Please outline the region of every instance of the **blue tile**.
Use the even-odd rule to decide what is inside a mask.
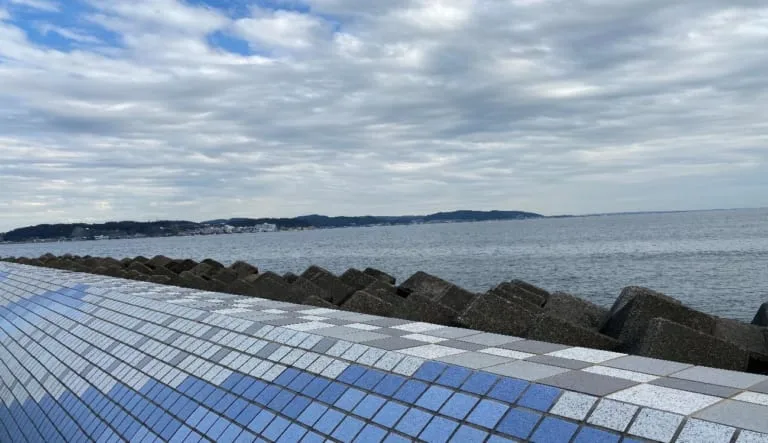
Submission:
[[[598,429],[586,426],[584,426],[577,435],[573,443],[618,443],[619,439],[618,435]]]
[[[387,435],[387,431],[377,426],[368,423],[358,435],[355,439],[355,442],[366,443],[378,443],[382,441]]]
[[[301,414],[298,418],[298,421],[305,424],[309,426],[313,426],[317,421],[329,408],[324,405],[316,402],[309,405]]]
[[[374,392],[382,395],[389,396],[393,395],[400,387],[405,381],[404,377],[394,374],[387,374],[378,384],[373,390]]]
[[[280,437],[277,441],[279,443],[296,443],[307,433],[306,429],[294,423],[290,425]]]
[[[510,439],[506,438],[496,435],[491,435],[487,441],[485,442],[488,443],[503,443],[514,442],[515,440]]]
[[[323,443],[327,440],[322,436],[316,433],[310,431],[306,434],[305,435],[301,441],[301,443]]]
[[[341,422],[331,436],[343,442],[351,442],[365,425],[363,421],[350,416],[348,416]]]
[[[563,420],[550,417],[546,417],[537,428],[531,440],[531,441],[545,443],[549,442],[554,443],[568,443],[571,439],[578,428],[578,426],[574,423]]]
[[[293,379],[297,377],[301,372],[294,368],[288,368],[281,373],[272,383],[287,387]]]
[[[260,434],[269,423],[275,418],[275,414],[272,413],[266,410],[262,410],[248,425],[248,429],[256,434]]]
[[[466,420],[471,423],[491,429],[493,429],[509,408],[508,406],[502,403],[490,400],[481,400]]]
[[[317,377],[308,384],[305,388],[301,390],[302,393],[312,398],[317,398],[330,383],[330,381],[323,378]]]
[[[458,393],[452,396],[440,410],[440,413],[463,421],[469,413],[475,406],[478,402],[479,398],[462,393]]]
[[[336,402],[343,394],[346,391],[347,387],[339,383],[334,382],[329,385],[317,398],[318,400],[328,404],[332,404]]]
[[[365,395],[363,391],[357,390],[359,389],[349,388],[334,404],[335,406],[346,411],[352,411],[356,405],[360,402]]]
[[[289,421],[281,417],[276,417],[264,431],[262,436],[274,441],[278,439],[280,436],[290,424]]]
[[[481,443],[488,437],[488,433],[472,427],[465,425],[461,425],[454,435],[452,437],[450,441],[457,443]]]
[[[400,388],[394,396],[394,398],[402,401],[406,403],[414,403],[421,395],[425,391],[428,386],[424,383],[419,381],[413,380],[409,380]]]
[[[443,363],[431,362],[426,362],[414,373],[413,377],[422,380],[430,382],[434,382],[447,367],[448,365]]]
[[[378,413],[374,417],[372,421],[388,428],[392,428],[399,419],[401,418],[408,408],[398,403],[390,401],[384,405]]]
[[[369,370],[359,378],[359,379],[355,381],[354,385],[363,389],[367,390],[371,390],[375,386],[383,379],[385,374],[383,372],[374,370]]]
[[[422,432],[419,437],[420,439],[425,441],[428,443],[446,443],[451,435],[458,426],[458,423],[452,420],[437,416],[432,420]]]
[[[351,365],[344,370],[336,379],[338,381],[350,384],[352,384],[366,372],[366,368],[356,365]]]
[[[395,433],[389,433],[384,441],[384,443],[410,443],[413,441],[412,440],[404,437]]]
[[[240,413],[235,419],[237,423],[243,426],[247,426],[258,414],[261,410],[260,408],[254,405],[250,405]]]
[[[289,391],[286,390],[281,392],[276,396],[274,398],[268,405],[269,408],[277,411],[281,410],[292,401],[295,395]]]
[[[512,378],[503,378],[496,384],[488,395],[489,397],[509,403],[514,403],[525,389],[529,386],[529,383],[525,381]]]
[[[294,391],[300,392],[311,382],[316,378],[310,374],[306,373],[301,373],[293,380],[291,382],[288,386],[288,388]]]
[[[546,412],[550,409],[561,392],[560,389],[548,386],[536,384],[532,384],[520,399],[517,404],[526,407],[544,412]]]
[[[449,389],[437,386],[431,386],[425,391],[416,403],[416,405],[433,411],[438,411],[453,393],[454,392]]]
[[[634,438],[625,437],[622,441],[622,443],[647,443],[646,441],[634,439]]]
[[[316,422],[313,428],[322,433],[328,435],[333,431],[338,424],[345,416],[341,412],[331,409],[330,409]]]
[[[280,411],[287,416],[292,419],[296,419],[311,402],[309,398],[302,396],[297,396]]]
[[[386,401],[384,398],[375,395],[369,394],[355,407],[353,412],[357,415],[367,419],[369,419],[373,417],[379,409]]]
[[[503,433],[526,440],[541,417],[542,415],[521,409],[515,408],[510,410],[508,414],[502,419],[496,430]]]
[[[455,388],[458,388],[469,376],[473,372],[469,369],[464,367],[454,366],[449,366],[443,373],[436,381],[437,384],[439,384]]]
[[[274,399],[274,397],[278,395],[281,391],[277,386],[269,385],[256,397],[255,401],[263,405],[266,405]]]
[[[412,408],[404,415],[396,427],[396,430],[411,436],[416,437],[424,428],[433,416],[432,415],[420,410]]]

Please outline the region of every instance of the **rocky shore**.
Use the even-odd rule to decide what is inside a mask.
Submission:
[[[761,306],[751,324],[710,315],[691,309],[675,299],[650,289],[639,287],[625,287],[611,308],[607,309],[565,292],[550,292],[521,280],[505,281],[483,294],[470,292],[436,276],[419,271],[398,285],[396,279],[384,272],[371,268],[360,270],[352,268],[338,276],[318,266],[310,266],[302,275],[260,272],[255,266],[239,261],[227,267],[210,258],[202,261],[172,259],[164,256],[117,259],[67,255],[59,257],[47,254],[38,258],[8,258],[4,261],[212,291],[252,296],[289,302],[468,328],[550,342],[601,349],[719,368],[768,374],[768,302]]]

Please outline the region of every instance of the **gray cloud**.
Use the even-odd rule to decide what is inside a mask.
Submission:
[[[91,2],[92,10],[82,12],[77,29],[37,18],[34,26],[23,23],[21,0],[10,4],[0,14],[0,230],[43,221],[176,218],[197,220],[222,216],[279,216],[315,212],[334,214],[400,214],[459,208],[532,210],[549,214],[768,205],[764,190],[768,182],[768,127],[763,116],[767,93],[768,7],[760,1],[562,0],[438,0],[371,2],[344,0],[305,0],[311,12],[273,11],[252,6],[245,17],[177,0],[151,2]],[[254,53],[248,57],[212,44],[214,33],[244,40]],[[70,48],[40,46],[26,31],[34,28],[73,41]],[[104,35],[114,35],[119,46],[105,47]]]

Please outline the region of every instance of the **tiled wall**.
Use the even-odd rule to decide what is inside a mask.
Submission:
[[[326,441],[459,441],[634,442],[644,438],[662,441],[767,441],[768,419],[760,390],[746,391],[746,387],[762,386],[764,379],[733,376],[733,384],[747,384],[726,398],[651,384],[587,371],[598,366],[636,378],[646,373],[599,364],[628,357],[618,354],[520,341],[521,349],[546,348],[542,355],[494,346],[503,344],[498,337],[435,326],[240,297],[238,303],[254,306],[254,300],[261,304],[251,319],[235,317],[224,308],[205,310],[170,302],[190,295],[174,294],[175,288],[12,265],[0,264],[0,441]],[[601,393],[564,389],[542,381],[552,377],[585,377],[582,385],[616,379],[616,387]],[[469,354],[484,355],[491,367],[480,369],[458,361],[438,361]],[[588,365],[579,369],[545,365],[547,358]],[[669,362],[669,372],[696,371],[700,369]],[[398,348],[402,340],[417,342],[418,346]],[[541,370],[539,378],[524,375],[524,371]],[[204,300],[216,299],[219,294],[197,294]],[[753,402],[730,397],[751,394]],[[355,333],[338,338],[341,327]],[[542,363],[519,360],[541,356]],[[713,373],[704,371],[694,376],[705,379]],[[443,348],[462,350],[447,354]],[[496,355],[480,350],[497,349]],[[445,344],[453,339],[455,348]]]

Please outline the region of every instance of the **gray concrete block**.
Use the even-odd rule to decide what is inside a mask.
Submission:
[[[368,267],[363,272],[376,278],[384,282],[394,286],[396,283],[396,278],[380,270],[374,268]]]
[[[307,297],[303,294],[297,293],[292,287],[283,280],[281,276],[271,272],[266,272],[255,277],[250,284],[253,286],[254,290],[252,294],[258,297],[263,298],[282,301],[299,304],[303,302]]]
[[[648,289],[639,287],[626,287],[612,307],[605,325],[600,332],[604,334],[615,338],[622,342],[621,351],[632,353],[642,340],[650,321],[655,318],[663,318],[706,334],[714,333],[715,321],[713,317],[684,306],[678,301],[670,297]]]
[[[407,294],[414,293],[418,293],[431,299],[436,300],[452,286],[454,286],[451,283],[421,271],[419,271],[410,277],[398,287]]]
[[[613,350],[618,348],[620,344],[618,340],[599,333],[595,330],[586,328],[546,312],[538,315],[533,321],[527,333],[527,338],[544,341],[582,347],[607,350]]]
[[[387,316],[392,314],[394,307],[391,303],[389,303],[376,296],[362,290],[356,292],[343,303],[342,308],[348,310],[372,315]]]
[[[161,255],[156,255],[146,263],[147,266],[153,268],[153,269],[159,266],[163,266],[164,267],[173,261],[171,258]]]
[[[528,309],[520,304],[509,301],[492,294],[486,294],[477,297],[458,317],[457,322],[461,325],[468,328],[520,337],[527,333],[537,316],[538,312]]]
[[[357,290],[363,289],[380,280],[370,275],[366,274],[359,270],[354,268],[350,268],[342,274],[340,278],[343,282]]]
[[[643,356],[732,370],[743,371],[747,369],[749,354],[746,350],[736,345],[699,331],[663,318],[655,318],[648,322],[647,331],[636,349],[636,353]]]
[[[517,280],[513,282],[505,282],[498,285],[492,290],[497,295],[507,299],[516,299],[531,303],[539,307],[543,306],[546,302],[549,295],[546,291],[542,292],[533,291],[525,288],[533,286]]]
[[[559,317],[581,327],[588,328],[599,329],[605,323],[609,310],[590,302],[563,292],[555,292],[550,295],[544,306],[545,311],[554,316]]]
[[[768,327],[768,302],[761,305],[752,321],[753,325]]]
[[[311,281],[326,291],[327,291],[331,298],[330,301],[336,305],[341,305],[350,296],[355,292],[355,288],[351,287],[330,272],[318,266],[310,266],[301,276]]]
[[[331,295],[327,291],[305,278],[296,276],[298,277],[291,283],[291,285],[294,291],[298,293],[303,294],[304,298],[314,296],[330,302],[332,299]]]
[[[195,261],[190,259],[183,260],[174,260],[170,263],[164,265],[173,272],[177,274],[181,274],[182,272],[191,270],[199,264]]]
[[[765,338],[766,328],[754,325],[744,323],[734,320],[722,318],[717,318],[713,335],[718,338],[735,344],[746,349],[751,352],[768,354],[768,345]]]
[[[446,325],[453,325],[458,314],[457,312],[419,293],[412,293],[398,306],[394,306],[392,316],[403,319]]]
[[[312,306],[327,308],[336,309],[338,307],[327,301],[319,297],[313,295],[308,297],[302,301],[302,304]]]
[[[436,300],[457,312],[462,312],[474,299],[477,295],[461,288],[455,285],[451,285],[448,289],[441,294],[439,296]]]
[[[238,279],[238,275],[236,271],[226,268],[219,269],[214,275],[212,279],[216,280],[225,284],[231,283]]]
[[[249,275],[258,274],[259,272],[258,268],[248,263],[241,261],[236,261],[228,268],[236,273],[238,279],[243,278]]]
[[[299,277],[299,276],[291,272],[285,272],[287,273],[283,274],[283,279],[287,282],[291,284],[295,282]]]

